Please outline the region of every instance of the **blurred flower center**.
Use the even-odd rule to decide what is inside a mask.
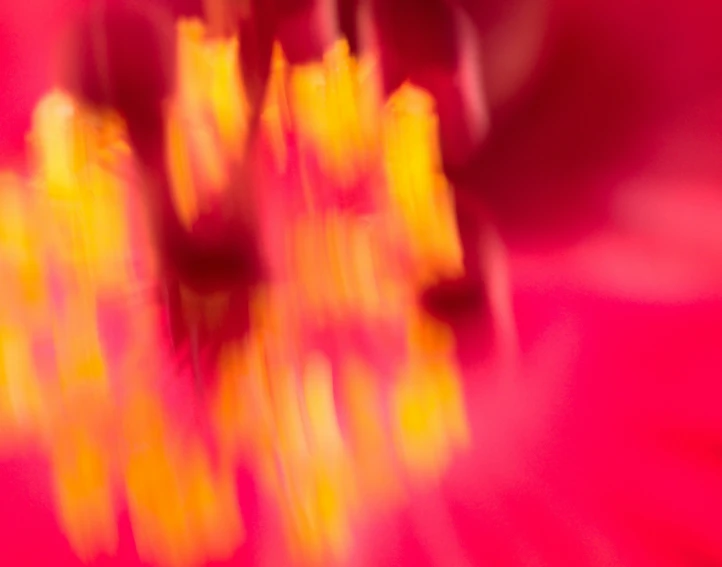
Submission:
[[[292,551],[300,558],[344,557],[352,548],[353,526],[372,511],[399,503],[412,485],[430,483],[441,475],[455,452],[469,443],[452,331],[427,316],[416,302],[420,288],[463,274],[463,258],[450,187],[441,170],[433,102],[428,94],[406,83],[386,102],[381,101],[374,60],[355,61],[342,40],[318,64],[290,66],[277,46],[255,158],[263,188],[258,211],[262,248],[272,268],[268,279],[252,293],[250,334],[222,342],[219,356],[201,370],[215,375],[203,397],[190,390],[177,399],[188,371],[187,356],[169,347],[162,306],[153,299],[155,252],[139,243],[148,229],[138,210],[132,155],[117,117],[86,108],[61,92],[49,93],[38,105],[30,140],[36,166],[32,180],[3,177],[0,258],[12,299],[3,298],[0,334],[0,416],[16,433],[41,442],[52,456],[59,518],[73,547],[86,560],[115,548],[118,493],[129,509],[137,550],[146,560],[175,567],[229,556],[245,533],[233,481],[238,467],[251,469],[279,512]],[[237,55],[237,39],[211,39],[197,20],[178,23],[179,86],[169,104],[167,160],[177,212],[186,227],[244,189],[232,174],[247,151],[248,112]],[[188,324],[217,329],[224,317],[237,317],[228,296],[182,293]]]

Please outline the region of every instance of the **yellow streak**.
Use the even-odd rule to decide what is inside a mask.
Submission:
[[[442,172],[438,136],[438,126],[431,97],[424,91],[407,84],[401,87],[389,100],[384,116],[384,138],[385,168],[391,199],[399,219],[406,230],[416,277],[423,286],[441,277],[454,277],[463,273],[463,252],[457,229],[452,193]]]
[[[394,437],[398,451],[411,472],[423,478],[436,478],[444,471],[454,450],[467,447],[469,440],[469,433],[459,372],[453,361],[453,336],[450,329],[421,313],[412,314],[409,335],[409,360],[394,388],[392,396],[394,424]]]
[[[92,560],[102,553],[115,553],[118,541],[115,512],[111,491],[110,472],[108,457],[102,443],[92,437],[90,429],[76,427],[57,435],[53,447],[53,464],[55,486],[58,497],[57,506],[66,535],[77,554],[85,561]]]
[[[81,394],[104,395],[108,393],[108,380],[106,362],[99,340],[95,319],[89,320],[83,320],[82,312],[76,312],[77,319],[58,326],[55,337],[57,350],[59,379],[63,391],[71,395]]]
[[[262,117],[265,132],[268,137],[276,159],[276,165],[279,171],[285,171],[288,159],[288,149],[286,141],[286,136],[292,125],[287,89],[287,80],[289,72],[289,67],[279,43],[276,43],[273,48],[271,70]]]
[[[62,262],[61,276],[78,278],[81,286],[103,289],[120,289],[128,280],[126,261],[129,254],[127,230],[125,190],[113,169],[128,151],[123,139],[122,127],[115,116],[94,114],[81,108],[62,92],[55,91],[43,98],[34,114],[31,138],[38,165],[39,176],[37,180],[41,190],[38,224],[43,233],[42,238],[52,258]]]
[[[168,143],[166,147],[166,160],[169,168],[176,206],[183,222],[189,227],[201,211],[206,196],[224,192],[229,182],[229,165],[233,160],[242,159],[246,137],[248,107],[241,82],[237,38],[212,40],[207,36],[205,27],[198,19],[180,20],[177,27],[178,45],[177,69],[179,78],[178,91],[171,105],[166,124],[168,129]]]
[[[45,412],[41,390],[36,378],[36,370],[32,356],[30,339],[21,327],[11,326],[0,326],[0,421],[3,425],[2,430],[6,432],[12,431],[18,428],[25,429],[35,432],[43,417]]]
[[[185,445],[169,437],[160,406],[151,399],[140,399],[129,409],[127,439],[131,446],[125,470],[125,485],[135,540],[139,552],[144,559],[172,567],[200,564],[210,560],[223,560],[229,557],[243,538],[243,526],[234,489],[233,475],[229,472],[214,473],[200,444],[195,442]]]
[[[17,324],[41,324],[47,311],[45,281],[45,270],[39,239],[35,230],[37,222],[28,194],[29,188],[23,184],[17,176],[3,173],[0,182],[0,269],[4,277],[4,295],[0,304],[0,316],[12,320]]]
[[[174,204],[182,223],[189,229],[199,212],[198,196],[196,192],[190,158],[185,135],[179,117],[179,110],[175,109],[169,113],[167,124],[167,132],[166,161],[173,191]]]
[[[331,47],[320,64],[310,64],[294,68],[291,73],[291,102],[298,131],[309,148],[318,155],[326,173],[344,187],[355,179],[367,162],[374,138],[376,121],[372,119],[371,106],[375,99],[368,94],[376,92],[365,83],[372,78],[365,67],[360,74],[357,63],[350,55],[346,40],[340,40]]]
[[[117,538],[111,488],[113,457],[119,457],[137,548],[144,559],[175,567],[229,557],[244,535],[231,468],[237,455],[250,460],[278,500],[295,549],[305,556],[342,558],[350,549],[352,512],[368,496],[391,501],[398,497],[400,484],[389,453],[392,444],[412,474],[431,479],[439,476],[453,451],[468,444],[469,434],[458,371],[453,364],[452,332],[407,309],[410,284],[389,268],[394,260],[377,234],[388,210],[366,220],[351,216],[309,216],[294,227],[294,275],[301,288],[301,303],[309,312],[333,315],[335,323],[384,315],[409,317],[409,359],[392,391],[392,441],[387,440],[381,389],[371,371],[353,362],[345,369],[343,397],[349,411],[349,444],[339,427],[330,362],[319,355],[298,352],[297,322],[282,307],[294,299],[271,291],[254,301],[253,331],[246,343],[230,345],[219,362],[219,384],[211,406],[224,455],[216,471],[199,440],[184,442],[174,435],[157,395],[133,399],[122,416],[121,439],[128,453],[111,455],[100,440],[112,405],[105,359],[97,329],[98,296],[129,283],[123,267],[128,250],[127,209],[115,167],[128,152],[119,118],[88,111],[57,90],[41,100],[34,117],[32,140],[41,202],[30,207],[14,196],[1,195],[0,249],[29,301],[44,298],[44,254],[60,269],[66,308],[51,313],[61,381],[57,397],[44,397],[35,377],[28,334],[21,325],[0,327],[0,415],[31,423],[49,413],[59,513],[70,541],[84,559],[115,548]],[[461,272],[463,266],[451,192],[441,170],[433,105],[428,94],[406,85],[393,97],[379,122],[379,88],[372,63],[354,61],[343,41],[330,50],[322,64],[291,70],[276,47],[273,72],[263,123],[282,167],[287,161],[286,133],[296,127],[301,139],[302,160],[318,157],[325,172],[343,189],[375,166],[386,172],[394,220],[402,222],[402,239],[414,262],[414,285]],[[211,42],[199,21],[179,22],[179,89],[169,112],[167,156],[176,203],[184,223],[191,224],[209,191],[226,190],[230,164],[243,153],[248,109],[240,81],[237,40]],[[203,302],[184,293],[187,313],[212,328],[227,308],[227,297]],[[135,341],[151,341],[153,318],[146,312]],[[131,348],[135,372],[149,372],[139,364],[144,348]],[[77,410],[83,403],[95,406],[88,416]],[[31,235],[36,221],[43,229],[38,239]],[[143,392],[143,378],[128,383]]]

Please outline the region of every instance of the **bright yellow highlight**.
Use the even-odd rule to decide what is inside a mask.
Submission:
[[[459,448],[464,448],[468,441],[468,427],[466,423],[462,395],[454,370],[441,364],[425,366],[419,365],[408,369],[409,375],[403,377],[396,386],[393,398],[395,417],[394,433],[398,450],[411,471],[424,477],[435,477],[442,473],[447,464],[452,451]]]
[[[406,83],[390,99],[385,110],[384,127],[385,168],[391,197],[401,224],[405,229],[413,263],[414,275],[423,286],[443,277],[457,277],[463,273],[463,253],[456,223],[453,197],[442,171],[438,137],[438,120],[434,112],[433,100],[429,94]]]
[[[248,111],[240,75],[238,56],[238,39],[218,40],[208,38],[201,22],[197,20],[184,20],[178,24],[178,59],[179,87],[177,95],[181,102],[184,110],[194,116],[199,126],[203,125],[205,119],[211,119],[214,127],[218,129],[220,140],[229,149],[240,150],[245,140],[245,131]]]
[[[57,91],[49,94],[41,100],[34,113],[31,143],[35,151],[38,172],[45,185],[48,194],[58,199],[73,198],[77,184],[77,173],[82,166],[81,145],[79,139],[80,134],[77,127],[77,109],[73,100],[63,93]]]
[[[296,128],[305,143],[315,150],[326,173],[336,182],[344,186],[355,180],[362,169],[368,165],[369,153],[373,148],[376,136],[378,102],[375,97],[378,91],[370,73],[359,73],[359,64],[350,55],[347,41],[339,41],[329,50],[320,64],[310,64],[291,70],[290,87]]]
[[[71,284],[83,287],[85,292],[89,286],[101,292],[116,290],[127,284],[129,277],[127,269],[128,240],[125,214],[126,190],[115,169],[128,151],[122,140],[122,127],[113,116],[97,116],[80,108],[66,95],[60,92],[53,92],[41,101],[34,115],[31,142],[38,164],[38,174],[35,181],[41,198],[36,227],[45,232],[43,239],[50,257],[61,263],[63,276],[76,279]]]
[[[248,107],[242,87],[238,57],[238,39],[209,39],[202,23],[197,20],[183,20],[178,25],[178,91],[171,107],[167,123],[169,144],[166,155],[177,209],[182,220],[188,227],[192,224],[208,199],[224,191],[228,184],[229,163],[244,158]]]
[[[0,180],[0,273],[5,274],[2,297],[0,299],[0,316],[3,320],[17,324],[23,321],[34,326],[41,325],[47,306],[45,302],[47,294],[43,258],[39,253],[40,243],[37,233],[38,228],[33,221],[33,213],[27,193],[29,189],[18,177],[10,174],[3,174]]]
[[[462,393],[458,378],[458,373],[450,356],[453,345],[448,330],[434,321],[419,315],[410,318],[409,341],[410,358],[405,369],[395,387],[392,399],[394,408],[394,435],[398,451],[411,471],[423,477],[436,477],[441,474],[449,460],[453,450],[465,447],[470,441]]]

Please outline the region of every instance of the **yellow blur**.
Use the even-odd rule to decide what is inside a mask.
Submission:
[[[321,63],[292,69],[276,46],[272,77],[262,121],[262,137],[274,155],[269,178],[278,177],[295,158],[308,197],[303,207],[284,220],[281,254],[289,277],[284,282],[270,281],[255,292],[250,336],[224,346],[209,399],[196,402],[212,421],[216,458],[201,437],[185,430],[171,416],[158,378],[174,361],[163,360],[159,343],[162,305],[128,309],[122,318],[127,330],[122,355],[114,354],[102,329],[108,307],[139,293],[129,219],[131,155],[120,120],[112,114],[84,107],[59,90],[39,101],[29,139],[35,169],[29,181],[3,174],[0,195],[0,261],[7,291],[0,304],[0,424],[4,432],[29,436],[45,447],[51,460],[58,516],[72,546],[84,561],[115,551],[118,542],[116,516],[119,508],[128,507],[137,549],[144,560],[167,567],[189,567],[230,557],[244,538],[234,476],[239,465],[254,470],[267,498],[276,503],[292,554],[299,562],[345,558],[353,548],[353,527],[369,510],[399,503],[409,483],[435,481],[457,451],[469,445],[469,435],[451,331],[421,315],[415,301],[416,288],[464,269],[451,191],[440,169],[433,102],[425,93],[407,84],[386,103],[381,102],[373,61],[354,61],[345,42],[338,42]],[[240,78],[236,41],[211,40],[197,20],[178,24],[180,81],[177,96],[169,102],[167,162],[179,216],[190,226],[210,194],[227,190],[233,165],[244,155],[248,111]],[[351,345],[340,359],[304,342],[312,331],[344,328],[355,324],[372,328],[377,324],[400,329],[407,355],[389,375],[363,360]],[[371,209],[363,213],[315,206],[320,175],[340,193],[367,178]],[[186,324],[214,330],[233,304],[228,297],[198,297],[183,290]],[[34,348],[50,344],[53,363],[41,370]],[[309,173],[313,159],[321,166],[315,179]]]

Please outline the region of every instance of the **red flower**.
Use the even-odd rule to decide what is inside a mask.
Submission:
[[[633,566],[712,565],[722,562],[722,467],[719,461],[722,352],[722,251],[719,146],[722,55],[716,48],[720,7],[704,0],[629,3],[551,1],[548,55],[536,79],[515,101],[492,79],[503,75],[493,50],[482,53],[490,126],[477,150],[470,144],[454,155],[453,181],[469,203],[481,203],[506,246],[517,348],[509,357],[479,357],[479,339],[487,322],[479,320],[459,329],[464,358],[473,450],[456,462],[442,486],[419,495],[402,513],[378,518],[363,531],[355,563],[381,565],[625,565]],[[51,516],[46,471],[37,460],[12,460],[1,468],[4,551],[7,564],[77,564]],[[412,48],[423,38],[433,45],[456,37],[453,33],[405,40],[381,47],[398,65],[397,72],[424,80],[452,74],[459,54]],[[266,530],[250,489],[243,493],[249,536],[234,562],[284,564],[260,534]],[[492,15],[467,2],[469,18],[482,34],[482,47],[494,33]],[[119,556],[97,564],[138,564],[126,526],[122,528]],[[421,2],[403,12],[386,14],[395,29]],[[467,255],[479,239],[474,231],[468,231]],[[493,260],[489,273],[498,275],[499,264]]]

